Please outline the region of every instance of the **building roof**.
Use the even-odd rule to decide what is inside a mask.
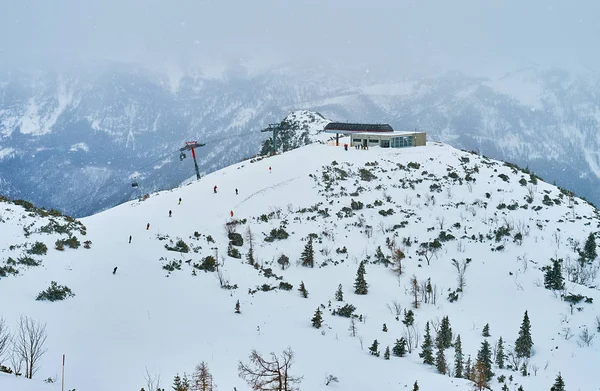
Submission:
[[[366,132],[393,132],[392,127],[388,124],[367,124],[353,123],[331,122],[325,126],[324,131],[328,133],[343,133]]]
[[[426,132],[404,131],[393,131],[391,132],[353,132],[352,135],[355,136],[375,136],[379,135],[389,137],[410,136],[412,136],[418,134],[424,133]]]

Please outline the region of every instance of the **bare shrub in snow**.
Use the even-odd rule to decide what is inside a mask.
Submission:
[[[445,218],[443,215],[441,216],[437,216],[436,219],[437,222],[440,230],[444,230]]]
[[[570,327],[563,327],[561,333],[564,339],[568,341],[569,340],[570,340],[574,335]]]
[[[152,374],[147,370],[149,369],[145,368],[146,373],[144,376],[147,390],[160,390],[160,385],[161,381],[160,378],[160,374]]]
[[[420,334],[418,330],[418,325],[412,324],[414,325],[406,326],[403,332],[403,336],[406,341],[406,346],[408,354],[412,353],[413,349],[417,348],[419,344]]]
[[[41,358],[46,352],[45,344],[47,338],[46,325],[26,316],[21,316],[19,322],[16,334],[14,337],[13,346],[16,354],[25,365],[25,377],[31,379],[38,369],[39,362]]]
[[[394,300],[387,304],[387,307],[392,315],[393,315],[397,318],[399,318],[402,312],[401,313],[402,308],[400,303],[398,300],[394,299]]]
[[[584,326],[581,331],[579,335],[579,339],[578,344],[580,347],[587,346],[587,347],[591,346],[592,342],[595,337],[595,333],[590,333],[587,326]]]
[[[595,319],[595,325],[598,332],[600,332],[600,316],[596,316]]]
[[[455,267],[457,271],[457,279],[458,289],[462,292],[464,289],[466,285],[466,280],[465,276],[466,270],[469,264],[467,260],[464,260],[460,262],[455,259],[452,259],[452,263]]]
[[[338,378],[335,376],[330,374],[326,374],[325,379],[325,385],[330,385],[330,384],[339,382]]]
[[[256,350],[252,350],[249,357],[250,361],[247,365],[241,361],[238,364],[238,375],[247,382],[253,390],[258,391],[284,390],[289,391],[294,391],[299,389],[295,385],[301,383],[302,377],[292,376],[289,372],[294,360],[294,353],[289,347],[283,351],[281,358],[274,353],[272,351],[267,358],[260,355]]]
[[[10,332],[4,318],[0,317],[0,364],[2,363],[4,358],[7,354],[9,350],[10,346],[11,338]]]

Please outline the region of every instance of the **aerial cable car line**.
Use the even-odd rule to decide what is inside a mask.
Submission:
[[[113,185],[122,183],[122,179],[115,179],[86,194],[75,199],[70,203],[71,205],[80,206],[82,200],[87,199],[98,192]],[[199,144],[196,146],[203,146],[207,143],[210,143],[227,139],[232,138],[246,136],[250,134],[262,132],[262,130],[255,130],[253,131],[248,131],[210,139],[203,144]],[[155,160],[140,167],[134,170],[134,172],[140,171],[170,156],[179,152],[180,160],[183,160],[181,156],[183,152],[181,147],[180,149],[166,153]],[[139,187],[138,181],[134,181],[131,185],[135,188]],[[196,173],[199,180],[199,169]],[[62,209],[63,214],[67,212]],[[195,168],[197,169],[197,164]]]

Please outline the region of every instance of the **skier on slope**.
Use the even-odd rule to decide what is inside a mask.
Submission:
[[[216,195],[217,191],[217,186],[215,185],[213,189],[213,190]]]

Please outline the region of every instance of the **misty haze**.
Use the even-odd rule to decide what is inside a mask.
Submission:
[[[264,390],[248,369],[267,357],[282,381],[282,366],[295,362],[292,380],[303,390],[446,390],[491,389],[507,391],[561,390],[562,372],[569,390],[596,390],[593,366],[599,359],[594,337],[600,332],[597,241],[600,237],[600,135],[600,2],[596,0],[51,0],[0,0],[0,391],[58,390],[67,355],[67,389],[156,391],[214,390],[197,384],[211,369],[221,390]],[[47,354],[32,365],[25,334],[43,336],[48,325]],[[196,384],[185,387],[186,372]]]

